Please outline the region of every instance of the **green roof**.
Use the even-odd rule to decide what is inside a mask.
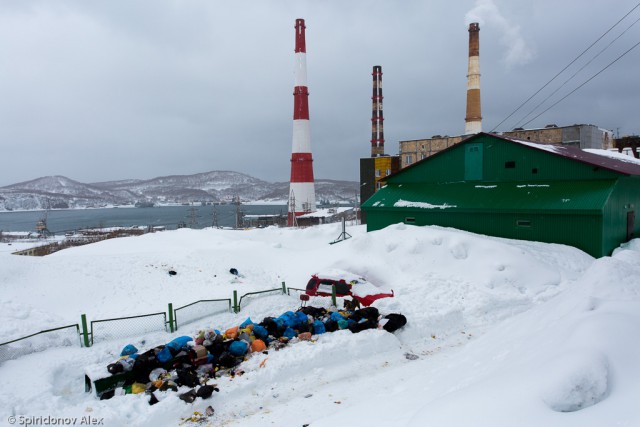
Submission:
[[[547,212],[580,213],[592,213],[601,212],[615,185],[616,180],[596,181],[558,181],[526,183],[518,182],[481,183],[477,182],[388,184],[373,195],[361,207],[367,211],[384,210],[391,208],[413,210],[434,209],[454,212],[475,210],[494,211],[525,211],[543,210]]]

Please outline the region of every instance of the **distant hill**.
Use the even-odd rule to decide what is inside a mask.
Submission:
[[[245,174],[229,171],[213,171],[190,175],[174,175],[159,177],[147,180],[124,180],[92,183],[86,184],[61,176],[47,176],[28,181],[0,187],[0,211],[13,210],[27,210],[53,208],[75,208],[102,207],[114,205],[133,205],[138,202],[151,202],[157,204],[194,203],[212,203],[229,202],[238,196],[243,203],[258,202],[279,202],[286,204],[289,194],[289,182],[270,183]],[[338,204],[353,203],[358,189],[358,183],[353,181],[315,180],[317,204]]]

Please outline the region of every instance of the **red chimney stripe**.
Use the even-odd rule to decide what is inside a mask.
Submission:
[[[291,162],[291,182],[314,182],[312,163],[313,162],[311,153],[292,153]]]
[[[295,53],[302,52],[306,53],[305,29],[306,28],[304,19],[297,19],[295,29],[296,29],[295,48]]]

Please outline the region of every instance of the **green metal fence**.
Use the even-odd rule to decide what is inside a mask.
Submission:
[[[33,334],[0,344],[0,363],[33,353],[43,351],[49,348],[69,346],[80,344],[79,331],[79,324],[70,325],[41,331]]]
[[[286,294],[287,292],[285,282],[282,282],[282,288],[276,288],[267,290],[252,292],[247,293],[242,295],[238,301],[237,295],[237,291],[234,291],[234,312],[237,313],[241,310],[242,300],[245,298],[249,298],[253,297],[257,295],[270,294]]]
[[[175,309],[173,309],[175,330],[177,330],[180,325],[184,325],[218,313],[227,312],[231,311],[231,299],[218,299],[214,300],[200,300]]]
[[[166,313],[163,312],[149,314],[91,321],[91,342],[92,346],[96,342],[136,335],[144,334],[149,332],[166,331],[167,329]]]
[[[177,330],[179,317],[181,326],[215,314],[227,311],[239,312],[243,303],[254,297],[270,294],[290,294],[290,290],[305,291],[301,289],[291,288],[287,289],[284,281],[282,287],[260,291],[246,293],[238,298],[237,290],[233,292],[233,302],[229,299],[201,300],[173,309],[172,304],[168,304],[168,321],[167,313],[163,312],[107,319],[94,320],[88,323],[85,313],[81,317],[81,325],[76,324],[45,330],[0,344],[0,363],[25,355],[55,347],[78,345],[88,347],[97,342],[160,331],[172,331]]]

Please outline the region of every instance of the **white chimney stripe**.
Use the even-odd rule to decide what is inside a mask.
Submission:
[[[303,212],[305,207],[312,211],[316,211],[316,206],[314,184],[313,182],[308,183],[292,182],[290,184],[290,192],[292,192],[295,199],[295,212]]]
[[[293,123],[292,151],[292,153],[311,153],[310,128],[310,124],[309,120],[294,120]]]
[[[470,121],[465,124],[465,135],[477,134],[478,133],[482,132],[482,125],[481,121]]]
[[[307,86],[307,78],[306,57],[306,53],[302,52],[296,52],[295,55],[295,73],[294,86]]]

